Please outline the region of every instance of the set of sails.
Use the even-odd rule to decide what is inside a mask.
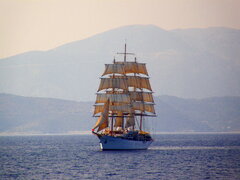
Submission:
[[[108,120],[109,116],[115,117],[115,127],[123,127],[124,121],[124,116],[126,119],[125,128],[127,128],[135,125],[135,116],[137,115],[146,116],[150,114],[155,114],[153,97],[148,75],[145,63],[140,63],[136,62],[115,62],[112,64],[105,64],[105,70],[102,75],[96,99],[94,111],[94,116],[100,116],[98,120],[93,129],[98,128],[97,132],[107,127],[108,127]]]

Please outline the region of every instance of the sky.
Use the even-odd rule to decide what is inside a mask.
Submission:
[[[240,0],[0,0],[0,58],[3,58],[34,50],[46,50],[51,49],[69,42],[84,39],[93,35],[118,27],[135,24],[152,24],[167,30],[183,28],[204,28],[218,26],[240,29]]]

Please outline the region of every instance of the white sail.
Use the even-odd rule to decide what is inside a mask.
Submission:
[[[122,64],[105,64],[105,70],[102,76],[109,74],[116,74],[114,73],[119,74],[125,74],[124,67],[124,65]]]
[[[127,79],[127,83],[129,87],[142,88],[148,89],[148,90],[152,91],[149,81],[149,79],[145,77],[133,76],[128,76]]]
[[[104,89],[112,88],[116,88],[126,90],[128,89],[127,83],[126,79],[122,78],[101,78],[100,86],[99,87],[98,91],[100,91]]]
[[[134,110],[138,110],[143,112],[146,111],[152,113],[156,114],[155,113],[154,104],[146,104],[143,102],[133,102],[132,105],[133,103],[133,108]]]
[[[104,109],[101,115],[98,119],[98,120],[93,128],[94,129],[98,128],[97,132],[98,131],[102,131],[100,130],[104,129],[108,127],[108,122],[109,106],[109,100],[104,104],[103,109]]]
[[[153,102],[152,103],[154,102],[152,94],[152,92],[140,92],[132,91],[134,92],[129,92],[130,96],[131,99],[135,101]]]
[[[104,103],[109,99],[110,102],[113,103],[130,103],[130,98],[129,94],[114,94],[98,93],[96,98],[96,102],[94,103]]]
[[[116,64],[123,64],[124,66],[124,70],[126,74],[130,73],[134,73],[148,75],[148,74],[145,63],[131,62],[116,62]]]
[[[130,105],[109,105],[109,111],[118,112],[118,111],[122,112],[126,112],[127,113],[131,112],[131,108]],[[104,111],[104,105],[95,105],[94,115],[98,114],[99,113]]]

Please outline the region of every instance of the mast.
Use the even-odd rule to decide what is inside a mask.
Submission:
[[[125,42],[125,46],[124,57],[124,62],[126,62],[126,44]]]
[[[127,57],[127,55],[134,55],[134,53],[127,53],[127,48],[126,50],[127,46],[125,42],[124,51],[124,53],[116,53],[119,54],[123,54],[124,56],[124,63],[128,62],[126,61]]]
[[[142,120],[143,120],[143,116],[142,116],[142,110],[140,115],[140,126],[139,129],[140,131],[142,131]],[[141,94],[141,102],[145,102],[143,100],[142,94]],[[142,88],[139,89],[141,90],[141,93],[143,92]],[[137,60],[135,56],[135,61],[137,63]],[[141,84],[141,83],[140,83]],[[142,85],[141,86],[142,86]]]
[[[110,130],[112,136],[113,134],[113,123],[114,117],[114,113],[112,110],[111,124],[111,129]],[[114,94],[115,88],[114,86],[112,89],[112,94]],[[115,73],[113,73],[112,77],[114,80],[115,77]],[[115,57],[114,60],[115,62]],[[113,101],[112,103],[114,104]]]

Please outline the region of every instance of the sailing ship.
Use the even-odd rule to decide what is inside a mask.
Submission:
[[[137,62],[136,56],[132,61],[127,61],[127,55],[135,55],[132,53],[127,53],[126,48],[126,42],[124,52],[125,53],[116,53],[124,56],[123,61],[116,61],[115,57],[112,64],[105,64],[105,70],[100,79],[100,85],[97,92],[96,101],[94,107],[94,112],[93,117],[99,117],[91,132],[100,139],[100,146],[101,150],[127,150],[134,149],[138,150],[143,149],[147,149],[153,141],[153,140],[149,132],[145,131],[143,125],[147,117],[152,117],[156,116],[154,108],[154,100],[152,95],[152,91],[149,80],[149,76],[146,68],[146,64]]]

